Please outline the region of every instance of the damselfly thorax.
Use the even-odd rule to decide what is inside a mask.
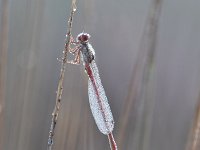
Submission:
[[[76,64],[80,64],[80,55],[84,64],[88,64],[92,62],[95,58],[95,52],[88,40],[89,40],[90,36],[89,34],[85,33],[80,33],[77,37],[75,42],[72,38],[71,41],[71,43],[76,45],[76,47],[72,49],[71,48],[69,52],[75,54],[75,59],[73,61],[69,61],[69,63]]]
[[[86,43],[82,44],[81,44],[80,50],[82,55],[82,61],[87,64],[87,63],[91,63],[95,58],[95,53],[91,45],[92,44]]]

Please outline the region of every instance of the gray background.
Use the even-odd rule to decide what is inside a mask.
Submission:
[[[97,62],[101,78],[108,97],[115,121],[115,127],[113,133],[117,141],[119,149],[130,150],[184,150],[187,144],[200,88],[200,58],[200,16],[200,0],[163,0],[156,30],[153,35],[148,36],[148,17],[153,6],[153,0],[82,0],[78,0],[76,13],[73,25],[73,37],[84,30],[91,35],[91,43],[96,51]],[[1,121],[4,141],[2,150],[46,150],[47,140],[51,119],[51,115],[55,102],[56,91],[60,68],[60,63],[55,59],[61,57],[63,49],[71,0],[8,0],[8,45],[6,65],[5,90],[5,102],[4,119]],[[83,66],[67,65],[62,103],[56,131],[54,146],[54,150],[109,150],[108,138],[100,133],[95,124],[89,108],[87,92],[87,76],[84,72]],[[142,65],[147,58],[147,52],[149,48],[149,37],[151,37],[154,43],[150,49],[155,50],[153,60],[150,66],[147,61],[146,68]],[[3,0],[0,0],[0,17],[3,17]],[[156,42],[154,37],[157,33]],[[3,23],[1,18],[1,29]]]

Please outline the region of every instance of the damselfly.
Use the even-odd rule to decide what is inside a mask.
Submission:
[[[95,60],[95,52],[90,43],[89,42],[90,35],[86,33],[80,33],[77,37],[75,42],[72,38],[71,43],[76,45],[76,47],[72,49],[69,50],[69,52],[75,54],[75,58],[73,61],[69,61],[68,63],[75,64],[80,64],[80,57],[82,58],[83,64],[85,68],[85,70],[89,78],[88,81],[88,90],[89,102],[90,106],[93,116],[98,128],[103,134],[108,135],[109,143],[110,141],[110,146],[112,150],[117,150],[117,146],[113,136],[112,133],[114,126],[114,122],[112,113],[103,87],[101,81],[99,74],[99,73]]]

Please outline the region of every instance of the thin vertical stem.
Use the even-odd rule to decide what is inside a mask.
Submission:
[[[66,36],[66,40],[65,47],[62,59],[60,74],[59,80],[58,83],[56,99],[56,103],[52,114],[52,120],[50,129],[49,133],[48,146],[47,150],[51,150],[52,149],[53,141],[53,137],[55,132],[55,128],[57,121],[57,120],[59,113],[61,102],[62,95],[63,91],[63,84],[64,78],[65,68],[67,61],[67,54],[70,48],[71,31],[72,29],[73,17],[76,10],[76,0],[72,0],[71,10],[70,15],[68,22],[68,28]]]

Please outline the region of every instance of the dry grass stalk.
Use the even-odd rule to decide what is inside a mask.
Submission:
[[[147,86],[150,82],[150,78],[152,78],[152,72],[154,64],[154,58],[156,46],[157,36],[158,22],[160,14],[162,4],[162,0],[152,0],[148,17],[147,15],[147,20],[145,25],[140,47],[137,60],[133,70],[132,76],[130,81],[130,85],[129,89],[124,108],[124,110],[121,115],[121,121],[119,137],[118,141],[120,149],[123,149],[122,143],[125,143],[126,135],[128,131],[128,125],[130,120],[130,116],[132,113],[131,111],[138,114],[134,114],[135,118],[133,118],[135,123],[134,124],[136,141],[133,141],[133,144],[137,144],[136,148],[141,147],[138,149],[144,149],[144,142],[145,143],[146,143],[150,133],[147,134],[149,135],[142,135],[147,133],[143,133],[143,128],[147,128],[149,126],[145,125],[149,122],[144,119],[148,119],[144,117],[146,117],[145,111],[146,112],[145,108],[146,108],[153,105],[153,100],[149,99],[147,100],[149,101],[147,105],[148,106],[144,106],[146,102]],[[142,109],[138,110],[134,109],[137,107],[141,107],[142,105]],[[142,123],[141,125],[141,120],[145,120],[143,125]],[[143,143],[143,144],[138,143],[140,142]],[[152,108],[147,108],[151,109],[152,112]],[[140,138],[143,137],[143,139]]]
[[[61,102],[62,95],[63,89],[63,84],[64,78],[65,68],[67,61],[67,55],[70,47],[70,43],[72,27],[74,13],[76,12],[76,0],[72,0],[71,10],[70,15],[68,22],[68,28],[66,36],[66,40],[65,47],[62,59],[60,74],[57,90],[56,101],[55,107],[52,114],[52,120],[50,130],[49,132],[48,147],[47,149],[50,150],[52,149],[53,141],[53,137],[55,132],[55,128],[57,121],[57,120],[59,113]]]

